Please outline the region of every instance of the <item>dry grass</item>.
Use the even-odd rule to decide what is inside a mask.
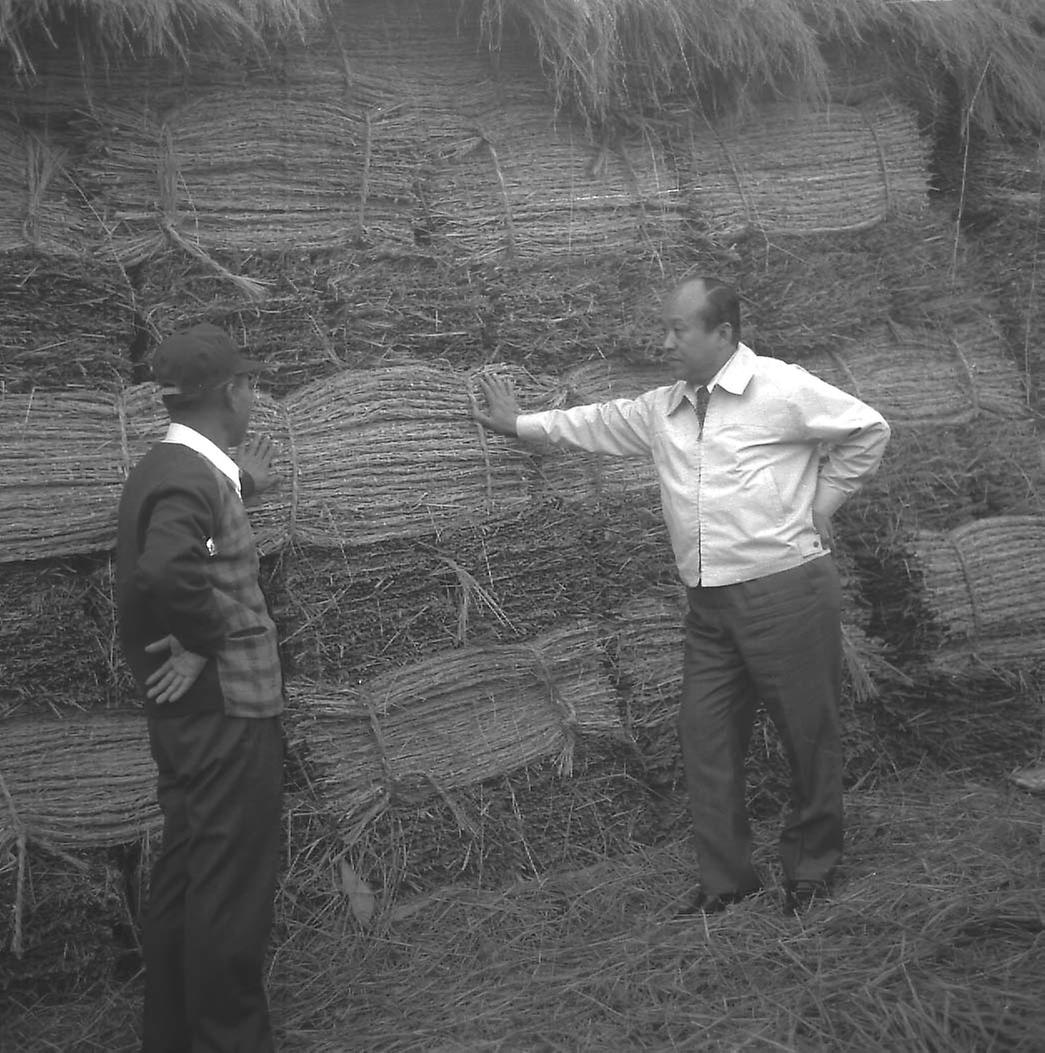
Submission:
[[[119,63],[140,52],[150,55],[182,55],[186,46],[198,36],[236,46],[245,42],[259,43],[266,33],[294,35],[318,18],[318,8],[309,0],[191,0],[178,8],[145,0],[106,0],[93,6],[88,13],[74,7],[57,9],[36,0],[16,0],[5,5],[0,26],[0,44],[18,74],[29,77],[35,73],[37,61],[45,64],[48,54],[60,41],[73,52],[100,55]]]
[[[134,366],[127,351],[133,342],[135,295],[126,273],[113,264],[48,254],[11,252],[0,255],[0,391],[25,393],[35,389],[67,389],[118,390],[131,381]]]
[[[890,68],[891,79],[904,81],[911,96],[932,99],[944,79],[952,77],[959,108],[969,113],[972,124],[991,129],[1009,123],[1038,127],[1045,112],[1045,90],[1033,71],[1042,65],[1042,37],[1032,29],[1039,12],[1034,0],[979,0],[958,4],[915,3],[898,6],[886,0],[772,0],[740,9],[719,0],[664,0],[655,4],[632,0],[592,0],[584,4],[564,4],[549,0],[482,0],[488,37],[499,41],[502,33],[520,24],[534,39],[559,94],[596,117],[635,105],[654,111],[680,92],[695,94],[720,107],[748,106],[769,94],[782,92],[824,98],[846,71],[838,67],[837,50],[858,54],[863,49]]]
[[[694,883],[692,852],[686,842],[672,839],[494,888],[453,885],[411,897],[386,898],[377,888],[376,914],[365,928],[356,920],[340,887],[337,867],[291,860],[278,901],[279,920],[269,978],[279,1048],[290,1051],[533,1051],[731,1049],[814,1051],[904,1049],[1036,1051],[1045,1019],[1041,998],[1043,937],[1040,800],[1001,785],[911,771],[872,790],[849,795],[850,851],[837,895],[799,920],[780,915],[772,844],[776,820],[756,824],[757,856],[772,890],[722,916],[673,923],[670,916]],[[6,1039],[23,1051],[118,1052],[136,1049],[141,977],[125,982],[97,981],[78,994],[39,999],[19,993],[5,1016]]]
[[[28,130],[4,115],[0,120],[0,253],[34,251],[61,257],[84,257],[94,234],[92,217],[70,175],[71,161],[67,144],[60,143],[52,132]]]

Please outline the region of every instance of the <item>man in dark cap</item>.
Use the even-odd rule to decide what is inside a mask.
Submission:
[[[129,473],[119,507],[117,566],[119,633],[124,654],[144,696],[151,751],[158,768],[158,802],[164,818],[162,846],[153,868],[144,937],[145,989],[144,1053],[189,1053],[195,1051],[267,1053],[273,1049],[263,974],[278,866],[283,762],[283,686],[275,628],[260,587],[258,554],[242,500],[268,484],[273,451],[267,438],[246,444],[252,471],[243,473],[227,452],[244,442],[254,401],[252,376],[265,367],[246,357],[222,329],[202,324],[167,337],[156,349],[152,368],[171,422],[166,435]]]

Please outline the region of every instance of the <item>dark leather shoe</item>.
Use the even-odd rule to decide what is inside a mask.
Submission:
[[[784,890],[784,915],[803,915],[814,903],[828,900],[830,893],[829,885],[825,881],[800,880],[785,883]]]
[[[680,920],[697,916],[714,914],[723,912],[729,906],[738,903],[744,899],[761,891],[761,886],[742,892],[726,892],[715,894],[710,894],[701,889],[693,897],[688,903],[675,913],[674,918]]]

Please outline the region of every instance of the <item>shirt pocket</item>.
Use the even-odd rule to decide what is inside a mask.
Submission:
[[[217,656],[218,669],[223,694],[228,702],[256,702],[259,692],[267,688],[278,689],[279,684],[269,684],[265,682],[277,675],[279,667],[276,629],[274,625],[259,624],[235,630],[227,635],[224,646]]]

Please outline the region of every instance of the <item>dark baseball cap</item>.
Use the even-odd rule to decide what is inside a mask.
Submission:
[[[154,378],[161,387],[161,395],[195,395],[220,385],[238,375],[261,372],[267,368],[263,363],[244,356],[240,349],[223,329],[208,323],[202,323],[172,334],[161,341],[153,355],[152,366]]]

